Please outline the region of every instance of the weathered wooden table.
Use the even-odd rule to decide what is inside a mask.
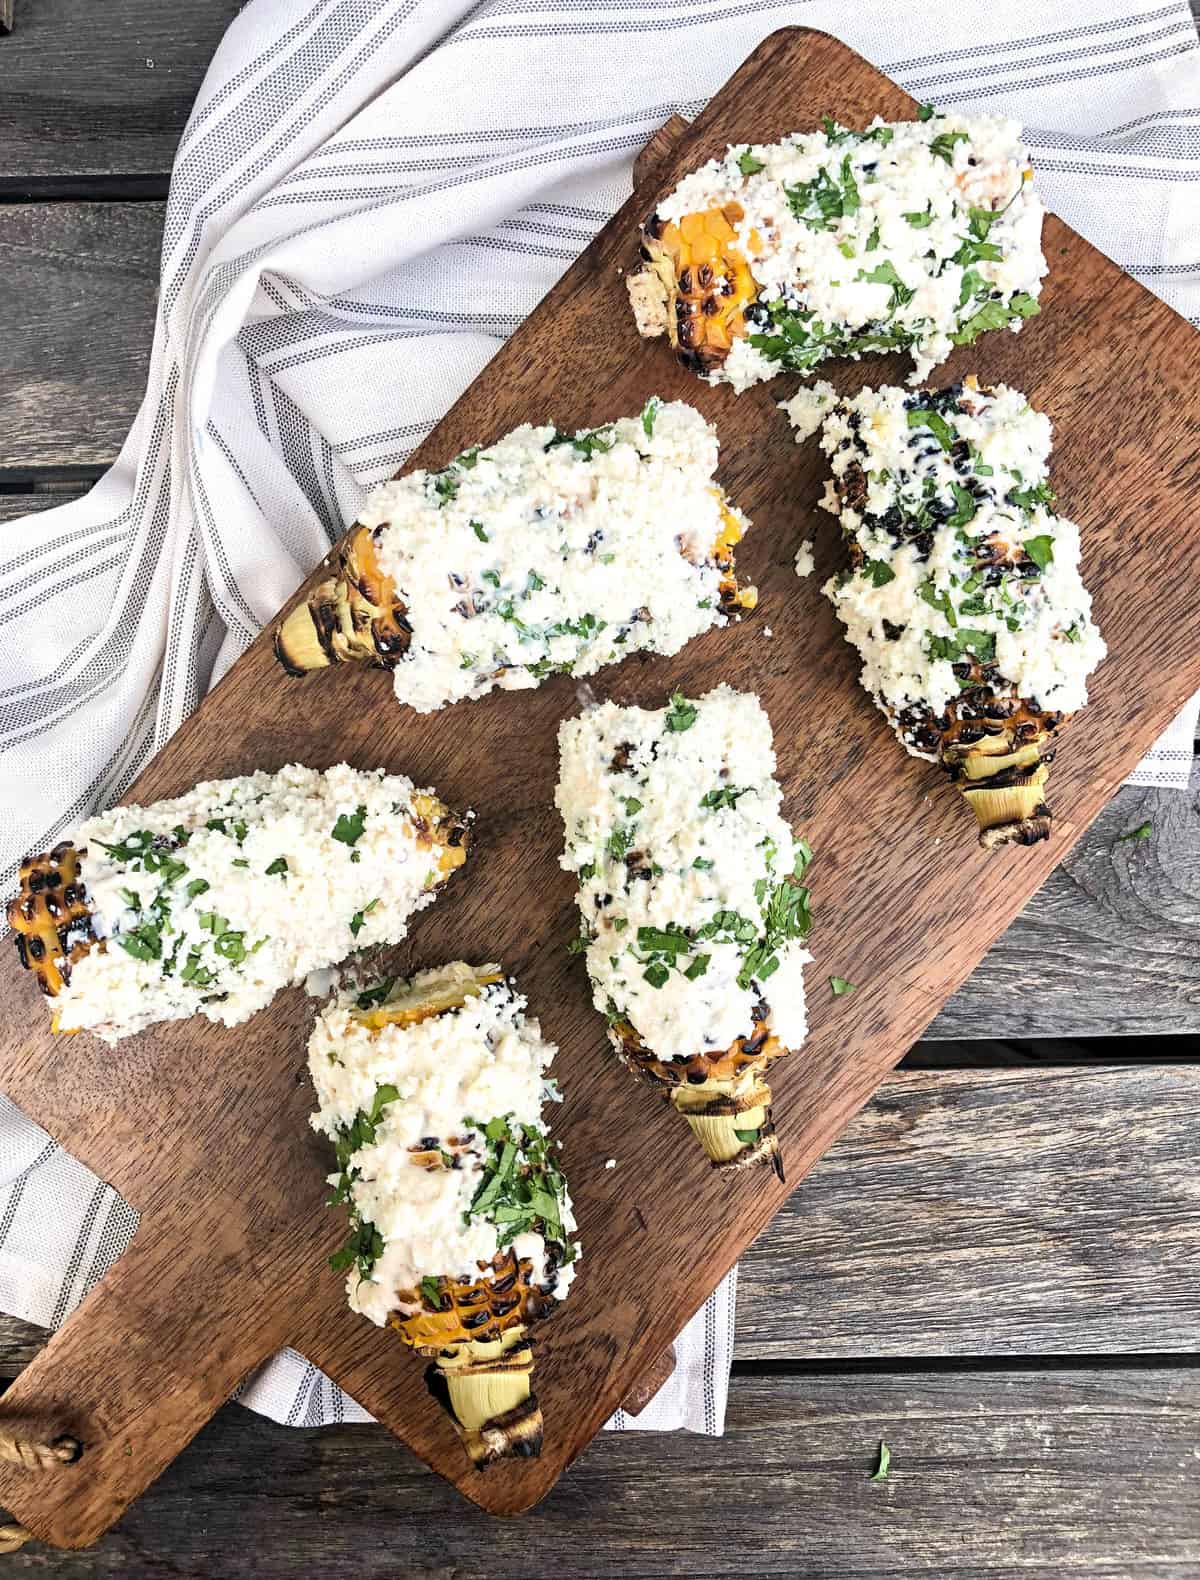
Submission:
[[[518,1522],[496,1522],[470,1507],[378,1428],[283,1429],[230,1405],[98,1548],[69,1556],[31,1548],[3,1561],[13,1567],[70,1576],[358,1576],[735,1575],[849,1576],[1090,1574],[1116,1577],[1200,1574],[1200,1205],[1192,1166],[1200,1075],[1189,1038],[1200,1032],[1200,772],[1187,793],[1124,789],[743,1262],[727,1437],[635,1434],[601,1437],[543,1505]],[[236,3],[218,0],[183,8],[142,0],[101,8],[75,0],[16,0],[16,31],[0,38],[0,523],[83,492],[112,460],[139,403],[153,320],[159,238],[172,152],[206,63]],[[0,1318],[0,1375],[13,1376],[43,1340],[39,1330]],[[869,1482],[881,1437],[893,1450],[889,1480]],[[1145,821],[1150,840],[1116,843]]]

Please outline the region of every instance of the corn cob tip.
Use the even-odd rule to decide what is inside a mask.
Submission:
[[[707,1081],[702,1085],[683,1085],[672,1088],[670,1102],[686,1119],[713,1166],[725,1170],[739,1170],[760,1162],[771,1162],[782,1179],[778,1140],[771,1117],[770,1088],[751,1068],[749,1085],[745,1079]]]
[[[425,1380],[430,1393],[450,1416],[472,1462],[480,1471],[505,1458],[531,1458],[539,1456],[543,1441],[543,1417],[531,1384],[533,1349],[522,1324],[507,1329],[497,1341],[467,1341],[447,1347],[426,1370]]]
[[[406,607],[380,563],[374,536],[366,526],[357,526],[350,532],[339,554],[335,574],[320,583],[277,627],[273,646],[277,659],[288,674],[298,677],[312,670],[347,662],[365,663],[392,669],[407,649],[411,636]]]
[[[1050,837],[1052,814],[1043,797],[1049,773],[1048,763],[1042,760],[1031,773],[1010,757],[994,758],[989,761],[997,766],[991,776],[985,777],[986,766],[981,770],[979,763],[967,766],[967,774],[958,780],[958,788],[977,819],[980,846],[989,850],[1008,844],[1032,845]]]

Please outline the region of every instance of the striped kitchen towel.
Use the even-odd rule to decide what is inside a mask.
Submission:
[[[395,470],[629,193],[633,156],[673,111],[692,117],[764,35],[797,22],[834,32],[918,96],[950,108],[1003,111],[1023,121],[1048,205],[1193,322],[1200,322],[1200,54],[1185,0],[1011,0],[1004,6],[828,0],[251,0],[221,43],[179,147],[166,215],[159,310],[146,398],[115,467],[87,497],[6,529],[0,547],[0,598],[7,628],[0,673],[5,821],[0,840],[4,892],[12,892],[19,855],[51,846],[92,809],[115,800],[355,516],[369,486]],[[135,1221],[128,1207],[10,1106],[0,1110],[0,1305],[43,1323],[58,1323],[127,1243]],[[641,1417],[612,1424],[721,1430],[731,1345],[732,1285],[726,1283],[680,1340],[677,1377]],[[249,1383],[241,1398],[278,1419],[304,1424],[363,1415],[299,1356],[285,1354]],[[1139,771],[1139,783],[1186,784],[1196,706]]]

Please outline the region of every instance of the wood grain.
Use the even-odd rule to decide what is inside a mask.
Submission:
[[[274,666],[267,635],[241,661],[134,787],[135,800],[177,792],[196,779],[304,757],[401,767],[479,812],[480,837],[467,874],[428,916],[399,962],[498,955],[516,972],[562,1051],[564,1152],[588,1249],[576,1290],[541,1341],[538,1386],[548,1424],[544,1458],[469,1479],[457,1440],[425,1395],[412,1361],[343,1307],[338,1280],[322,1266],[340,1228],[320,1207],[324,1161],[307,1131],[302,1048],[311,1010],[293,992],[236,1032],[182,1024],[105,1051],[78,1038],[66,1063],[10,959],[2,979],[19,1012],[3,1034],[4,1087],[144,1213],[135,1245],[10,1390],[9,1408],[86,1440],[85,1457],[51,1488],[0,1471],[0,1499],[39,1533],[65,1545],[91,1540],[201,1425],[235,1379],[286,1336],[485,1508],[513,1512],[543,1497],[628,1387],[782,1202],[786,1189],[764,1173],[730,1181],[706,1169],[700,1153],[607,1055],[581,972],[564,953],[573,907],[551,808],[556,723],[577,704],[566,683],[418,720],[389,704],[386,676],[346,671],[292,683]],[[812,840],[821,968],[862,983],[855,997],[833,1001],[814,975],[811,1042],[776,1078],[778,1126],[793,1187],[1063,855],[1186,696],[1200,685],[1200,620],[1189,582],[1200,530],[1190,503],[1199,482],[1191,328],[1054,219],[1046,227],[1051,273],[1042,316],[1019,338],[996,334],[945,370],[1020,383],[1058,425],[1056,488],[1087,527],[1088,575],[1111,650],[1088,709],[1067,732],[1056,769],[1057,835],[1052,845],[990,857],[977,849],[956,797],[895,746],[854,680],[850,656],[814,579],[798,584],[789,569],[797,537],[813,529],[819,458],[793,446],[766,389],[738,399],[688,378],[665,351],[637,343],[617,271],[631,262],[634,221],[657,196],[640,190],[414,456],[414,465],[442,463],[468,442],[550,414],[566,428],[638,408],[651,392],[690,399],[716,420],[725,442],[724,481],[759,524],[742,557],[778,635],[714,631],[677,657],[608,671],[597,689],[639,703],[729,680],[760,692],[774,723],[788,813]],[[690,131],[667,179],[730,141],[767,139],[791,128],[800,98],[850,122],[911,114],[912,101],[832,39],[793,30],[768,39]],[[176,1390],[147,1377],[130,1318],[147,1309],[146,1276],[168,1281],[155,1307],[156,1355],[179,1353]],[[620,1182],[595,1165],[621,1137]],[[819,574],[835,557],[829,538],[818,546]],[[1171,666],[1163,668],[1162,630],[1172,631]],[[858,384],[862,370],[841,367],[842,386]],[[205,1370],[189,1370],[207,1338]]]
[[[121,0],[121,5],[80,4],[78,0],[20,0],[13,33],[5,39],[0,66],[0,182],[32,177],[168,172],[192,103],[222,33],[240,8],[240,0],[211,0],[185,6],[163,5],[160,0]]]
[[[925,1033],[930,1038],[1010,1037],[1193,1036],[1200,1032],[1200,765],[1194,762],[1188,791],[1123,787]],[[1119,836],[1150,822],[1153,836],[1143,841],[1121,841]]]
[[[602,1434],[538,1509],[519,1522],[495,1520],[470,1507],[375,1427],[283,1430],[234,1406],[226,1408],[113,1531],[89,1552],[52,1555],[30,1548],[6,1559],[6,1573],[53,1574],[56,1580],[293,1580],[298,1574],[378,1580],[520,1580],[560,1573],[577,1580],[660,1580],[669,1576],[740,1580],[748,1573],[790,1580],[895,1580],[901,1573],[957,1580],[1184,1580],[1200,1571],[1195,1485],[1200,1417],[1200,1370],[1178,1364],[1164,1368],[922,1370],[883,1375],[852,1367],[827,1374],[733,1376],[725,1438],[649,1433]],[[892,1448],[889,1480],[870,1482],[881,1438]]]
[[[1197,1066],[1130,1064],[1122,1066],[893,1072],[740,1260],[736,1355],[740,1362],[947,1356],[1119,1355],[1126,1351],[1192,1352],[1200,1325],[1200,1290],[1192,1274],[1200,1233],[1191,1165],[1200,1082]],[[0,1316],[0,1375],[14,1375],[45,1345],[44,1330]]]
[[[1193,1274],[1200,1248],[1200,1220],[1192,1169],[1200,1068],[1181,1066],[1068,1067],[1006,1070],[901,1072],[889,1079],[803,1183],[740,1265],[736,1356],[741,1360],[1030,1355],[1194,1350],[1200,1325],[1200,1288]]]
[[[153,333],[163,204],[77,204],[0,205],[0,387],[6,391],[5,419],[0,428],[0,468],[28,468],[77,464],[106,464],[116,456],[143,396]]]

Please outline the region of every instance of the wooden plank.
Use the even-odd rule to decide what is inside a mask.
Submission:
[[[1188,792],[1124,787],[927,1029],[928,1038],[1012,1037],[1185,1036],[1200,1032],[1200,764],[1194,764]],[[1125,842],[1119,838],[1149,821],[1152,838]]]
[[[378,1428],[284,1429],[230,1405],[114,1530],[88,1551],[50,1555],[32,1546],[4,1560],[10,1572],[52,1573],[56,1580],[146,1580],[167,1574],[241,1580],[290,1580],[297,1574],[354,1575],[363,1580],[526,1580],[532,1575],[568,1572],[572,1580],[657,1580],[669,1576],[738,1580],[747,1573],[800,1580],[892,1580],[899,1574],[995,1580],[1081,1575],[1093,1580],[1181,1580],[1200,1571],[1200,1507],[1195,1492],[1200,1414],[1200,1371],[1192,1367],[1130,1368],[1111,1369],[869,1372],[733,1377],[726,1438],[634,1432],[602,1435],[539,1508],[522,1521],[498,1521],[468,1506]],[[887,1481],[871,1482],[882,1438],[893,1455]]]
[[[123,442],[142,397],[153,335],[163,204],[75,203],[0,206],[0,384],[6,392],[5,421],[0,427],[0,469],[110,463]]]
[[[1138,1067],[899,1072],[884,1085],[741,1261],[736,1354],[742,1359],[1054,1354],[1194,1350],[1200,1325],[1200,1287],[1192,1274],[1200,1248],[1200,1221],[1192,1170],[1200,1067]]]
[[[86,490],[73,485],[60,490],[48,490],[31,493],[0,493],[0,525],[15,522],[29,515],[38,514],[79,496]]]
[[[1050,1355],[1193,1350],[1200,1325],[1200,1289],[1191,1274],[1200,1238],[1191,1171],[1200,1069],[1186,1065],[895,1072],[847,1129],[741,1260],[736,1355],[739,1361],[943,1356]],[[0,1318],[0,1375],[13,1375],[44,1345],[42,1329]]]
[[[120,6],[81,4],[79,0],[27,0],[18,6],[13,34],[4,40],[0,100],[0,183],[38,177],[168,172],[191,105],[222,33],[240,8],[240,0],[209,0],[184,7],[164,6],[157,0],[123,0]]]
[[[234,669],[135,787],[134,798],[154,798],[209,776],[305,756],[403,767],[479,813],[480,845],[471,873],[420,925],[423,957],[499,956],[517,972],[562,1052],[564,1153],[589,1251],[579,1286],[542,1342],[538,1384],[548,1427],[543,1459],[473,1475],[448,1427],[388,1340],[345,1311],[338,1280],[321,1265],[339,1229],[319,1208],[325,1162],[304,1125],[309,1101],[295,1075],[310,1012],[293,993],[233,1033],[182,1023],[103,1053],[77,1038],[67,1065],[8,960],[5,991],[31,1015],[5,1029],[5,1089],[144,1211],[139,1240],[11,1391],[12,1406],[90,1443],[69,1477],[30,1485],[0,1469],[0,1493],[33,1528],[65,1544],[90,1540],[189,1437],[239,1374],[286,1336],[491,1511],[517,1511],[543,1495],[714,1282],[780,1206],[787,1188],[764,1173],[731,1182],[714,1173],[603,1049],[584,978],[558,945],[573,929],[571,896],[549,821],[557,721],[577,704],[570,684],[483,702],[420,720],[387,704],[387,677],[344,670],[294,684],[273,663],[269,632]],[[975,846],[964,814],[925,766],[892,751],[818,585],[795,582],[790,552],[819,490],[820,457],[798,453],[765,391],[737,399],[685,375],[661,348],[637,342],[617,274],[635,250],[634,222],[658,196],[644,188],[601,235],[424,445],[413,464],[441,463],[471,441],[551,410],[565,428],[638,407],[652,391],[690,399],[719,421],[731,494],[760,522],[742,557],[770,612],[785,611],[770,644],[716,631],[674,658],[609,671],[599,689],[638,703],[728,680],[760,692],[775,724],[788,812],[813,840],[822,966],[863,984],[851,1000],[813,991],[811,1042],[777,1077],[779,1133],[794,1186],[1094,816],[1185,694],[1200,684],[1200,622],[1188,576],[1200,527],[1188,505],[1200,468],[1192,390],[1193,330],[1054,219],[1046,227],[1051,273],[1042,317],[1020,337],[995,335],[944,370],[949,379],[973,364],[984,381],[1018,380],[1058,422],[1058,491],[1090,528],[1089,576],[1111,649],[1088,708],[1069,730],[1056,768],[1057,838],[1051,845],[990,857]],[[729,142],[771,137],[791,128],[800,95],[849,121],[911,114],[912,102],[832,39],[792,30],[771,38],[695,124],[670,176]],[[1103,421],[1124,464],[1119,493],[1092,436]],[[593,1165],[622,1137],[621,1184]],[[704,1224],[703,1277],[696,1274],[696,1224]],[[1172,667],[1162,666],[1162,628],[1172,630]],[[596,409],[596,368],[604,366],[604,411]]]

